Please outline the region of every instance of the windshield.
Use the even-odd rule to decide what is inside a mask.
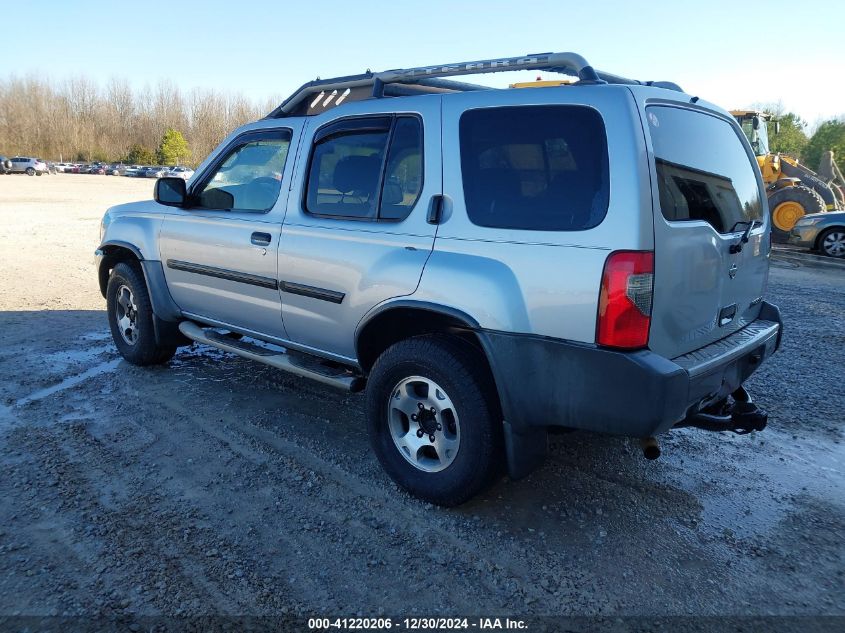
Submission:
[[[741,121],[741,126],[744,133],[748,139],[756,156],[762,156],[769,153],[769,146],[766,120],[756,115],[744,117]]]

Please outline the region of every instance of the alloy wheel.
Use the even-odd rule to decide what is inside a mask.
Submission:
[[[116,297],[116,319],[118,328],[123,339],[130,345],[134,345],[138,339],[138,329],[137,324],[138,310],[135,298],[130,288],[126,285],[121,285],[118,289]]]
[[[424,472],[440,472],[452,464],[460,448],[460,423],[456,408],[445,390],[433,380],[418,375],[402,379],[391,392],[388,404],[388,425],[393,442],[400,453],[411,465]]]
[[[845,232],[841,231],[835,231],[826,235],[823,240],[821,246],[822,249],[825,254],[832,257],[841,257],[845,256]]]

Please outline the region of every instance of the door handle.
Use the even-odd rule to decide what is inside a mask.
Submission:
[[[435,225],[441,223],[444,204],[444,196],[440,194],[435,194],[431,199],[427,214],[427,223]]]
[[[259,232],[253,232],[251,236],[251,244],[259,246],[268,246],[271,242],[272,237],[269,233]]]

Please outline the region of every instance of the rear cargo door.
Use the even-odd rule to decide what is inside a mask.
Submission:
[[[655,257],[655,289],[649,347],[663,356],[674,358],[730,335],[757,318],[767,281],[770,238],[763,186],[750,147],[735,122],[703,109],[660,103],[645,106],[644,112],[650,147],[650,164],[654,205]]]

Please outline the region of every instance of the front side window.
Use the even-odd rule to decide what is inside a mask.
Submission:
[[[745,228],[742,223],[762,219],[762,200],[756,176],[757,165],[751,160],[734,128],[726,121],[704,113],[668,106],[648,106],[647,115],[654,151],[660,207],[664,218],[671,221],[705,221],[721,234]]]
[[[197,206],[208,209],[221,210],[234,210],[250,212],[265,212],[271,209],[279,196],[285,163],[290,144],[291,134],[286,130],[279,130],[246,137],[243,142],[235,145],[218,165],[210,177],[193,193]]]
[[[556,105],[489,108],[467,111],[460,118],[460,141],[462,177],[468,218],[476,225],[498,228],[551,231],[572,231],[590,229],[601,223],[607,213],[609,193],[608,156],[604,124],[599,114],[593,109],[581,106]]]
[[[422,129],[420,121],[416,117],[405,116],[342,120],[328,126],[316,135],[309,168],[305,205],[306,211],[312,214],[339,218],[383,220],[402,220],[409,214],[418,199],[422,186]]]

